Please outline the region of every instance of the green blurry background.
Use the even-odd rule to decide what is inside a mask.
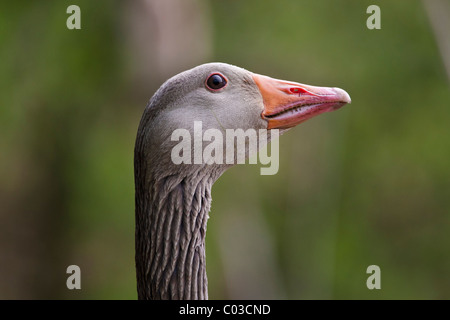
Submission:
[[[133,149],[137,127],[145,105],[156,89],[170,76],[204,62],[219,61],[230,63],[264,75],[315,85],[341,87],[350,93],[353,103],[336,112],[322,115],[286,133],[280,140],[280,169],[276,176],[260,176],[258,165],[239,165],[226,172],[213,187],[213,201],[207,233],[207,262],[210,298],[315,299],[450,299],[450,89],[444,62],[450,58],[448,49],[450,6],[449,0],[357,1],[353,0],[241,1],[192,0],[86,1],[2,1],[0,10],[0,299],[135,299]],[[81,267],[82,290],[66,289],[66,268],[73,263]],[[381,268],[381,290],[366,289],[366,268],[373,263]],[[81,7],[81,30],[66,29],[67,7],[73,3]],[[366,8],[373,3],[381,7],[381,30],[368,30]]]

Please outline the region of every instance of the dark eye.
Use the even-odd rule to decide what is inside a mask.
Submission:
[[[209,89],[214,90],[218,90],[224,87],[227,83],[227,81],[225,77],[220,74],[216,73],[212,74],[211,74],[206,81],[206,85]]]

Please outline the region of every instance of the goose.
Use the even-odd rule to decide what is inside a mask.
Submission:
[[[194,136],[195,122],[201,122],[204,132],[209,129],[218,130],[225,134],[228,129],[265,130],[270,133],[278,130],[280,134],[317,115],[338,109],[351,101],[350,96],[343,89],[312,86],[290,81],[280,80],[248,71],[242,68],[224,63],[207,63],[177,74],[162,84],[149,101],[143,113],[137,132],[134,155],[135,199],[135,259],[138,299],[165,300],[195,300],[208,299],[208,283],[206,271],[205,238],[211,203],[211,186],[234,163],[224,162],[205,163],[191,162],[173,163],[173,150],[180,140],[174,139],[173,134],[178,129],[182,129]],[[196,150],[183,150],[192,156]],[[244,154],[248,156],[248,145]],[[207,144],[202,143],[201,148],[205,148]]]

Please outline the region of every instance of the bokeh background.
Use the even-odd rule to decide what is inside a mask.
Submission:
[[[450,299],[450,2],[446,0],[371,1],[359,0],[267,0],[168,0],[98,1],[78,0],[74,1],[1,1],[0,11],[0,299],[137,299],[134,266],[134,204],[133,151],[136,132],[144,107],[157,88],[172,75],[205,62],[222,61],[277,78],[321,86],[339,86],[350,93],[353,103],[340,110],[314,118],[280,137],[280,169],[276,176],[260,176],[258,165],[239,165],[226,172],[213,187],[213,201],[206,241],[210,299]],[[66,289],[66,267],[75,264],[81,267],[81,290]],[[366,268],[373,264],[381,267],[381,290],[366,289]],[[73,3],[81,7],[81,30],[66,29],[67,7]],[[373,3],[381,7],[381,30],[368,30],[366,8]]]

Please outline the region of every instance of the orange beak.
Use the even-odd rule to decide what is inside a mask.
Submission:
[[[259,89],[263,98],[264,105],[264,109],[261,115],[268,123],[268,129],[286,129],[297,125],[313,117],[322,113],[336,110],[348,103],[351,103],[351,98],[344,90],[337,88],[318,87],[306,85],[294,82],[280,80],[257,74],[253,74],[253,78]]]

